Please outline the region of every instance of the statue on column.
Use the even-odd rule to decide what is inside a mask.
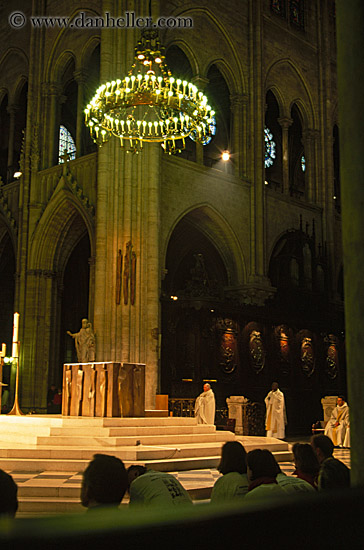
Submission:
[[[82,325],[80,331],[76,333],[72,333],[67,330],[67,334],[74,338],[77,355],[78,363],[87,363],[95,361],[95,335],[92,329],[92,324],[85,317],[82,321]]]

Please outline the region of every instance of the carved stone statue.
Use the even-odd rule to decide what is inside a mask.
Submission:
[[[95,335],[92,329],[92,324],[86,319],[82,319],[82,325],[80,331],[77,333],[72,333],[67,330],[67,334],[74,338],[78,361],[80,363],[87,363],[95,361]]]

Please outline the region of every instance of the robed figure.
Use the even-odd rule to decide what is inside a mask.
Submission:
[[[284,439],[285,435],[285,425],[287,422],[285,404],[284,394],[279,390],[277,382],[273,382],[271,391],[268,394],[265,399],[266,409],[266,437],[274,437],[280,439]]]
[[[195,404],[195,416],[197,419],[198,423],[205,424],[214,424],[215,420],[215,397],[210,385],[206,383],[203,387],[204,391],[197,397]]]
[[[337,400],[337,406],[333,410],[330,418],[325,428],[325,433],[333,442],[335,446],[350,446],[350,444],[344,444],[346,433],[348,429],[349,425],[349,408],[343,397],[339,396]]]

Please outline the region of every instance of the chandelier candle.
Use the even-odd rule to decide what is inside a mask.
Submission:
[[[208,104],[208,99],[195,85],[174,77],[165,63],[164,49],[160,44],[157,31],[148,29],[144,31],[135,49],[135,60],[127,76],[101,85],[85,110],[85,123],[89,128],[92,139],[101,147],[105,143],[113,136],[120,138],[120,146],[124,146],[124,138],[130,143],[130,150],[135,153],[140,152],[144,142],[156,142],[161,144],[165,152],[170,154],[180,152],[185,146],[185,138],[189,137],[203,144],[209,142],[215,125],[214,112]]]

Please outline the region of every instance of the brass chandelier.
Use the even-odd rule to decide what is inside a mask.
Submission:
[[[164,49],[160,43],[156,30],[145,30],[135,49],[135,61],[126,77],[122,80],[113,80],[100,86],[85,110],[85,122],[89,129],[92,138],[100,147],[113,136],[119,138],[121,147],[125,147],[127,151],[138,152],[142,149],[144,142],[156,142],[161,144],[165,152],[171,154],[185,149],[185,139],[189,137],[203,144],[208,143],[215,130],[215,113],[211,108],[205,95],[193,84],[184,80],[174,78],[165,63]]]

